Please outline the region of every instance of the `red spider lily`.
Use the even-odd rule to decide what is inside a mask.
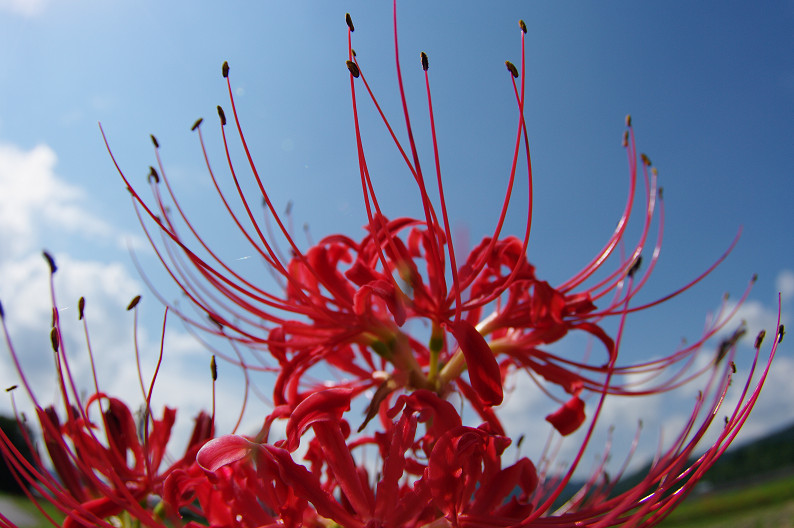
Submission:
[[[180,207],[160,159],[158,141],[153,138],[158,169],[149,171],[155,204],[147,205],[118,167],[142,219],[147,215],[161,232],[164,244],[161,248],[147,229],[147,235],[167,270],[201,318],[171,307],[193,327],[256,351],[266,350],[279,364],[259,367],[244,361],[244,367],[277,370],[273,400],[276,405],[297,405],[316,389],[308,374],[318,364],[330,366],[343,373],[336,386],[352,388],[356,394],[376,388],[367,419],[371,419],[393,391],[427,389],[443,396],[452,391],[462,394],[495,430],[504,432],[491,407],[502,403],[504,377],[519,369],[560,388],[567,396],[553,396],[558,408],[547,418],[562,435],[576,431],[586,419],[582,392],[636,395],[672,390],[708,369],[688,371],[699,347],[724,327],[731,314],[721,314],[697,342],[660,360],[605,368],[618,356],[618,346],[602,325],[604,320],[648,308],[693,286],[726,256],[722,256],[705,273],[665,298],[640,306],[628,306],[654,269],[662,241],[663,211],[657,176],[647,156],[638,154],[629,118],[624,141],[628,159],[629,194],[615,231],[601,250],[580,272],[556,287],[538,278],[526,256],[532,219],[532,171],[524,112],[524,42],[526,27],[521,21],[521,70],[506,62],[517,107],[516,137],[502,210],[491,235],[483,239],[462,262],[456,257],[444,196],[429,80],[427,55],[422,54],[439,202],[435,205],[428,194],[429,184],[418,155],[403,86],[398,50],[395,6],[395,59],[407,141],[401,140],[380,105],[352,48],[353,21],[348,17],[348,65],[362,193],[368,218],[365,235],[358,241],[343,235],[331,235],[302,251],[276,211],[248,147],[235,104],[227,64],[223,65],[237,135],[246,154],[245,168],[234,163],[226,137],[227,114],[218,106],[228,171],[237,193],[233,198],[224,192],[205,150],[199,119],[195,124],[208,172],[227,214],[255,253],[282,284],[280,291],[270,291],[237,271],[207,244]],[[418,190],[424,217],[389,219],[383,214],[367,164],[358,115],[361,84],[382,121]],[[526,228],[520,237],[505,236],[502,231],[518,170],[524,170],[529,189]],[[581,359],[550,354],[546,347],[574,331],[590,335],[603,345],[604,356]],[[251,198],[243,192],[242,173],[249,172],[277,229],[257,220]],[[638,179],[645,186],[641,234],[632,245],[624,239],[633,210]],[[641,254],[652,247],[645,273],[638,275]],[[625,381],[628,375],[644,375],[645,382],[634,386]],[[659,215],[656,242],[650,242],[651,226]],[[619,261],[612,271],[603,269],[610,257]],[[615,248],[628,244],[627,255],[620,259]],[[286,243],[291,257],[285,259],[278,242]],[[415,335],[415,328],[430,328],[429,335]],[[231,202],[239,199],[243,212],[235,211]]]
[[[33,462],[27,462],[0,430],[0,452],[10,463],[16,478],[21,482],[27,482],[32,491],[28,496],[36,502],[44,500],[56,506],[65,517],[63,527],[114,526],[105,519],[123,512],[149,526],[160,526],[162,517],[176,514],[157,507],[165,478],[173,471],[194,464],[198,449],[213,436],[213,418],[202,411],[196,418],[194,429],[182,459],[166,463],[166,449],[176,417],[176,409],[165,407],[159,420],[151,414],[149,404],[154,378],[147,392],[141,376],[141,386],[146,404],[142,418],[138,421],[124,402],[101,391],[94,370],[94,394],[85,400],[75,382],[61,335],[61,322],[51,278],[57,269],[51,255],[44,253],[50,266],[53,315],[51,338],[57,372],[57,385],[65,418],[61,419],[55,406],[40,404],[22,369],[6,325],[4,314],[0,311],[7,344],[23,385],[31,398],[54,474],[48,473],[47,466],[36,454]],[[78,304],[79,318],[83,321],[91,364],[93,370],[93,355],[84,313],[85,301],[82,297]],[[31,451],[37,453],[32,438],[27,438]],[[137,296],[127,309],[134,310],[139,300]],[[57,521],[41,510],[54,525]]]
[[[155,223],[164,241],[157,245],[150,230],[145,231],[166,268],[199,316],[171,307],[193,327],[254,352],[268,351],[274,361],[261,363],[228,357],[245,368],[277,371],[273,410],[256,436],[228,435],[209,441],[211,421],[204,420],[185,458],[160,471],[173,417],[171,409],[157,422],[147,412],[141,441],[127,406],[99,391],[84,403],[78,396],[63,352],[58,354],[61,393],[68,420],[60,426],[55,413],[36,404],[50,453],[63,484],[44,479],[40,492],[61,505],[70,525],[109,524],[105,518],[123,511],[147,525],[159,525],[163,517],[175,525],[226,527],[326,526],[365,527],[652,526],[664,518],[733,440],[756,400],[784,331],[781,325],[756,386],[752,372],[716,443],[695,459],[695,451],[718,412],[729,387],[739,332],[724,342],[711,362],[692,367],[705,342],[723,328],[732,315],[723,307],[696,342],[663,358],[630,365],[620,364],[621,341],[628,317],[689,289],[713,268],[664,298],[642,305],[635,300],[658,260],[664,222],[657,175],[646,155],[639,155],[629,119],[624,141],[628,160],[629,194],[617,227],[600,252],[574,276],[555,287],[539,278],[526,256],[532,223],[532,172],[525,114],[524,22],[520,68],[506,63],[517,110],[516,134],[504,202],[494,229],[461,261],[456,257],[444,195],[426,55],[422,53],[438,200],[432,200],[414,139],[398,56],[396,1],[394,20],[395,57],[406,139],[401,140],[379,103],[352,48],[353,21],[347,16],[349,50],[347,58],[361,187],[368,221],[360,240],[335,234],[301,250],[273,205],[245,140],[233,96],[227,63],[223,67],[238,137],[246,154],[245,171],[233,162],[226,134],[226,113],[218,107],[228,170],[243,212],[236,212],[205,152],[200,119],[195,126],[211,179],[233,224],[280,282],[279,290],[269,290],[239,272],[208,245],[180,207],[160,160],[158,142],[153,138],[158,168],[149,172],[155,204],[144,201],[121,171],[146,230],[146,217]],[[627,491],[617,492],[605,476],[604,461],[562,507],[557,506],[589,448],[607,397],[647,395],[675,389],[710,371],[710,378],[681,434],[654,459],[646,478]],[[565,473],[552,475],[549,456],[536,463],[525,457],[506,464],[510,439],[498,415],[508,376],[525,371],[553,401],[546,419],[562,438],[582,429],[581,443]],[[382,121],[417,188],[422,209],[420,218],[388,218],[383,212],[369,170],[359,116],[362,89]],[[524,232],[517,237],[502,234],[518,171],[527,173],[528,211]],[[578,330],[603,346],[603,356],[582,359],[550,353],[549,345]],[[243,193],[242,172],[249,172],[277,229],[257,220],[251,197]],[[474,428],[450,401],[452,394],[474,409],[483,423]],[[635,244],[626,240],[627,226],[636,209],[642,210],[640,234]],[[351,404],[368,396],[364,423],[352,428]],[[342,373],[332,383],[313,379],[320,364]],[[103,440],[88,415],[92,403],[101,407]],[[34,466],[15,465],[22,478],[42,477]],[[286,439],[274,440],[270,431],[277,422],[285,423]],[[58,317],[54,320],[53,343],[58,353]],[[640,273],[640,258],[651,252],[644,272]],[[607,319],[616,320],[614,333],[606,330]],[[760,356],[761,336],[755,343],[755,361]],[[608,271],[606,261],[619,261]]]
[[[345,418],[354,391],[340,388],[315,391],[295,408],[277,408],[256,440],[230,434],[210,441],[200,451],[196,460],[206,475],[182,472],[169,477],[180,496],[198,497],[210,526],[260,526],[431,527],[606,526],[652,526],[665,518],[734,439],[756,401],[783,332],[780,328],[757,386],[751,389],[752,371],[737,403],[715,443],[698,457],[694,450],[717,414],[731,381],[736,339],[725,340],[722,348],[727,356],[722,368],[715,368],[704,393],[700,394],[687,425],[670,446],[653,461],[644,479],[629,490],[617,494],[599,467],[566,504],[553,508],[581,458],[601,408],[602,399],[576,461],[562,479],[541,480],[534,464],[527,457],[503,468],[503,453],[511,441],[485,423],[476,428],[464,426],[455,407],[432,392],[420,389],[399,397],[393,407],[381,417],[384,432],[354,437]],[[287,418],[287,439],[267,442],[273,420]],[[309,431],[313,432],[302,462],[298,456],[299,445]],[[369,445],[376,447],[376,462],[361,452]],[[760,334],[755,343],[756,361],[764,337]]]

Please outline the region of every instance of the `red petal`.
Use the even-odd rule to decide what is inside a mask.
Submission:
[[[488,406],[499,405],[503,399],[502,381],[500,368],[492,351],[484,338],[472,324],[465,320],[461,320],[451,325],[451,330],[462,351],[466,361],[472,386],[484,404]]]
[[[300,403],[294,410],[286,427],[288,449],[291,453],[300,445],[300,436],[305,432],[307,428],[318,422],[327,421],[340,422],[344,413],[349,409],[352,390],[344,388],[333,388],[313,393]]]
[[[219,468],[245,458],[251,451],[255,445],[246,439],[237,435],[225,435],[219,438],[211,440],[204,445],[199,451],[196,457],[197,462],[204,470],[212,473],[216,472]]]
[[[585,420],[586,416],[584,410],[586,405],[578,396],[574,396],[555,412],[546,416],[546,420],[550,423],[564,436],[571,434],[579,428]]]

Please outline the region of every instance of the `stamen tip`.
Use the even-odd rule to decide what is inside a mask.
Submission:
[[[229,69],[229,65],[227,61],[224,61],[224,62],[222,66],[222,74],[223,78],[228,78]]]
[[[427,54],[425,52],[421,52],[421,60],[422,66],[424,71],[427,71],[429,67],[429,63]]]
[[[19,386],[15,384],[5,389],[6,392],[11,392],[17,389],[18,387]]]
[[[358,78],[360,75],[360,71],[356,63],[350,60],[347,60],[346,63],[347,67],[351,74],[354,78]]]
[[[150,171],[148,175],[148,179],[149,183],[153,183],[152,182],[156,184],[160,182],[159,176],[155,168],[151,166],[150,167]]]
[[[212,355],[211,358],[210,366],[212,378],[213,381],[216,381],[218,376],[217,373],[217,366],[216,362],[215,355]]]
[[[625,118],[625,123],[627,127],[631,127],[632,125],[632,121],[631,114],[627,114]]]
[[[59,342],[60,344],[59,336],[57,328],[53,327],[50,334],[51,341],[51,345],[53,349],[53,351],[57,353],[59,349]]]
[[[760,348],[765,337],[765,330],[761,330],[758,334],[755,341],[754,346],[756,349]]]
[[[219,104],[217,107],[218,114],[221,122],[222,127],[226,125],[226,117],[224,112],[221,106]]]
[[[778,343],[782,342],[782,340],[785,334],[785,329],[783,324],[780,324],[778,328],[778,337],[777,341]]]
[[[198,118],[194,123],[191,128],[191,131],[195,131],[200,126],[203,121],[203,118]]]
[[[652,164],[649,158],[646,154],[642,153],[641,155],[641,159],[644,165],[648,167],[650,167]]]
[[[47,262],[50,268],[50,273],[53,274],[57,271],[57,267],[53,258],[50,253],[45,250],[41,253]]]
[[[78,318],[79,320],[83,320],[85,304],[85,298],[81,296],[78,302]]]
[[[352,32],[354,31],[354,27],[350,13],[346,13],[345,18],[346,23],[350,31]]]
[[[141,299],[141,295],[136,295],[131,301],[126,308],[128,312],[129,311],[135,308],[139,303]]]
[[[150,134],[150,137],[153,144],[155,148],[159,148],[159,143],[156,137],[152,134]]]
[[[515,65],[510,61],[509,60],[504,62],[508,70],[512,75],[514,78],[518,78],[519,74],[517,69]]]
[[[523,19],[520,19],[519,22],[519,26],[523,33],[526,34],[527,32],[527,27]]]

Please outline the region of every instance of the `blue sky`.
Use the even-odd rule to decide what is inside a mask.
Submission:
[[[794,245],[790,243],[792,183],[790,156],[794,142],[794,2],[734,2],[597,3],[543,2],[456,3],[452,13],[444,3],[400,2],[399,17],[403,72],[421,153],[430,155],[419,51],[429,54],[443,171],[454,222],[475,241],[492,227],[500,206],[515,133],[515,103],[503,60],[520,61],[519,17],[527,21],[527,117],[535,178],[535,217],[529,256],[541,276],[555,285],[573,274],[599,250],[613,229],[626,198],[626,161],[620,142],[625,114],[632,113],[639,147],[655,162],[665,191],[666,223],[662,256],[644,297],[648,301],[683,285],[715,261],[742,227],[742,238],[730,257],[704,282],[668,306],[637,318],[624,349],[635,358],[668,352],[684,338],[696,339],[708,312],[717,308],[725,291],[737,299],[754,272],[760,277],[741,314],[754,332],[761,324],[771,330],[778,291],[783,293],[784,320],[790,314],[794,297]],[[47,350],[48,301],[41,247],[54,251],[61,266],[60,299],[68,306],[85,294],[93,311],[92,330],[108,352],[107,374],[117,386],[126,386],[131,320],[122,311],[130,297],[143,291],[148,303],[144,313],[143,342],[155,343],[161,311],[131,264],[129,248],[134,247],[144,269],[164,292],[170,287],[141,237],[130,201],[102,143],[97,124],[101,120],[114,153],[127,174],[142,186],[154,158],[148,134],[158,136],[164,162],[184,204],[228,255],[247,256],[209,212],[216,204],[191,125],[201,115],[212,156],[221,163],[215,104],[228,105],[219,65],[228,59],[243,124],[274,201],[281,208],[291,199],[296,225],[308,223],[314,239],[334,231],[358,235],[365,218],[359,191],[346,60],[345,12],[350,12],[356,25],[354,48],[387,113],[400,123],[394,70],[390,2],[209,2],[0,0],[0,295],[18,348]],[[387,138],[371,119],[365,141],[377,168],[377,185],[391,215],[417,214],[417,195]],[[793,362],[783,353],[747,434],[759,434],[794,420]],[[172,372],[205,372],[207,358],[176,324],[171,326]],[[164,383],[163,400],[205,392],[207,383],[191,373],[177,390]],[[653,409],[660,424],[673,419],[680,407]],[[15,383],[3,357],[0,384]],[[506,230],[520,230],[521,202]],[[31,371],[42,384],[48,379],[33,358]]]

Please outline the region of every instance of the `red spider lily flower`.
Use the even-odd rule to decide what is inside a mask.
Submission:
[[[502,210],[491,235],[484,238],[463,260],[456,256],[446,207],[435,130],[427,54],[422,55],[433,148],[433,176],[427,175],[420,162],[404,92],[397,42],[396,6],[394,21],[395,58],[407,140],[399,139],[392,122],[385,115],[352,48],[353,23],[348,16],[348,66],[362,194],[368,218],[364,236],[359,241],[340,234],[326,237],[303,251],[274,207],[246,141],[233,95],[228,64],[223,65],[237,135],[247,157],[242,167],[233,161],[226,133],[227,114],[218,106],[228,171],[236,192],[234,198],[223,191],[217,171],[209,164],[199,120],[194,124],[210,176],[225,210],[243,238],[281,284],[281,290],[272,292],[239,272],[208,245],[180,207],[159,156],[159,143],[153,138],[158,167],[149,170],[154,203],[147,203],[115,164],[132,195],[142,221],[148,216],[161,233],[165,245],[157,245],[150,230],[145,231],[166,269],[201,317],[171,307],[192,326],[258,353],[264,349],[278,362],[260,367],[232,357],[226,358],[247,367],[278,371],[273,398],[275,404],[295,406],[317,389],[309,374],[319,363],[342,372],[336,386],[352,388],[357,394],[376,389],[367,417],[372,419],[393,391],[427,389],[443,396],[454,391],[466,398],[495,431],[504,432],[492,409],[503,401],[504,378],[518,369],[561,389],[566,396],[554,395],[548,421],[564,436],[580,428],[586,418],[584,393],[635,395],[671,390],[703,373],[709,366],[692,373],[688,368],[701,345],[723,328],[731,314],[721,314],[697,342],[660,360],[635,364],[612,363],[619,355],[618,345],[602,323],[648,308],[693,286],[726,256],[722,256],[707,271],[666,298],[640,306],[629,305],[649,277],[658,257],[662,239],[663,211],[657,175],[647,156],[638,154],[629,118],[624,140],[628,161],[628,200],[614,232],[597,255],[570,279],[555,287],[538,278],[526,256],[532,221],[532,170],[524,112],[525,75],[524,44],[526,28],[522,21],[520,70],[508,61],[507,68],[517,109],[516,135]],[[359,121],[359,93],[362,88],[380,117],[417,188],[423,217],[388,219],[382,211],[368,167]],[[525,230],[519,237],[504,235],[502,230],[518,173],[523,170],[529,189]],[[572,332],[586,333],[602,345],[604,353],[579,359],[551,354],[547,347]],[[243,173],[249,173],[277,230],[257,220],[252,197],[243,192]],[[633,211],[639,181],[645,188],[639,240],[631,245],[624,237]],[[642,375],[648,381],[638,388],[625,381],[629,375]],[[429,196],[430,178],[435,179],[439,200],[435,205]],[[638,273],[642,253],[652,252],[644,273]],[[656,242],[651,241],[651,224],[659,216]],[[615,249],[627,244],[628,254],[620,259]],[[607,272],[605,262],[618,259],[617,267]],[[415,328],[430,328],[429,335],[415,335]],[[242,213],[231,206],[235,199],[242,205]],[[289,259],[279,248],[286,243]]]
[[[107,519],[124,512],[148,526],[159,526],[164,516],[173,515],[160,505],[165,478],[173,471],[193,465],[199,448],[213,436],[213,418],[202,412],[196,417],[194,429],[183,458],[168,463],[166,450],[176,418],[176,409],[165,407],[159,420],[150,411],[151,384],[146,392],[141,377],[141,386],[146,404],[143,416],[138,421],[124,402],[101,391],[94,371],[94,394],[86,399],[82,397],[72,374],[64,344],[61,339],[61,324],[52,278],[57,268],[52,257],[46,251],[44,255],[50,266],[53,319],[51,338],[57,369],[57,385],[65,418],[61,418],[54,404],[44,407],[39,402],[22,369],[7,328],[4,314],[0,311],[7,344],[21,380],[33,403],[46,449],[54,474],[47,471],[47,464],[36,455],[32,464],[21,457],[8,438],[0,431],[0,454],[10,461],[13,472],[18,481],[27,483],[32,491],[28,496],[37,502],[44,500],[56,506],[65,517],[62,525],[66,528],[85,526],[114,526]],[[85,315],[85,301],[82,297],[78,304],[79,318],[83,321],[91,364],[93,370],[93,358]],[[33,438],[27,438],[31,451],[36,453]],[[136,297],[127,309],[134,310],[140,297]],[[53,524],[58,523],[42,510]]]
[[[554,507],[580,460],[593,429],[594,421],[571,469],[560,479],[542,478],[532,461],[525,457],[503,468],[504,451],[512,441],[492,429],[488,422],[476,427],[463,426],[456,408],[433,392],[421,389],[400,396],[380,420],[384,430],[373,435],[353,436],[344,415],[349,412],[353,390],[340,387],[314,392],[291,412],[281,408],[268,418],[266,427],[256,440],[232,434],[207,442],[196,457],[204,478],[195,469],[189,478],[174,473],[169,477],[206,507],[209,526],[291,526],[402,527],[477,527],[500,528],[524,526],[652,526],[661,521],[690,490],[726,448],[741,428],[757,398],[782,335],[781,326],[757,385],[751,389],[752,371],[716,442],[698,457],[695,450],[717,414],[731,382],[736,339],[725,340],[726,363],[713,370],[705,392],[700,394],[684,431],[652,463],[645,478],[629,489],[617,494],[600,465],[576,493],[562,507]],[[270,424],[276,419],[287,419],[287,439],[267,442]],[[307,449],[301,461],[298,448],[310,436]],[[371,445],[377,447],[376,462],[364,449]],[[757,361],[763,336],[755,344]]]

